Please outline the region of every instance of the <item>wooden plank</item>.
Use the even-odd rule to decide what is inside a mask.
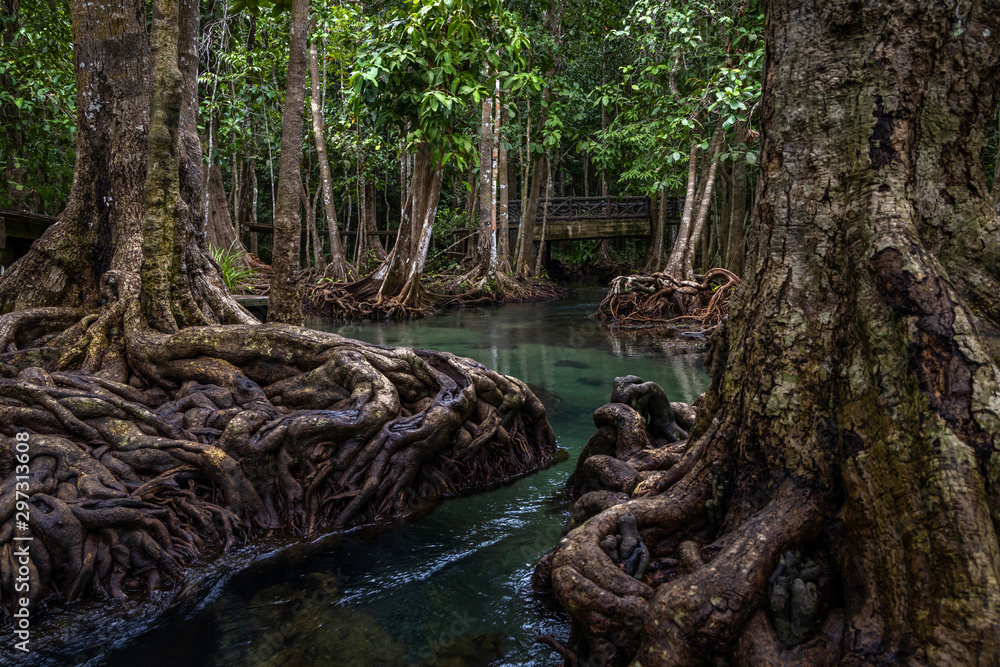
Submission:
[[[49,215],[4,209],[0,209],[0,216],[5,217],[8,222],[15,220],[21,220],[41,224],[45,226],[49,226],[57,220],[57,218]]]
[[[571,240],[651,236],[650,222],[648,218],[627,218],[625,219],[593,219],[577,221],[549,221],[546,232],[546,240]],[[541,224],[536,222],[534,238],[535,242],[541,240]]]

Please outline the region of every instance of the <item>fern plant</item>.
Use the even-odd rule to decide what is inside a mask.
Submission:
[[[228,249],[212,248],[212,255],[220,269],[224,284],[230,292],[234,292],[237,286],[247,281],[257,275],[255,270],[243,264],[240,260],[240,254],[235,249],[235,241]]]

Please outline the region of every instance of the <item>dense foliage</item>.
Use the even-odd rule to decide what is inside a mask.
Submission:
[[[720,183],[715,191],[701,259],[703,266],[725,261],[733,196],[750,200],[758,153],[763,13],[757,0],[590,2],[582,1],[415,0],[360,3],[315,0],[310,9],[310,42],[318,52],[322,112],[338,224],[354,260],[352,239],[365,216],[374,217],[379,230],[393,230],[399,225],[407,149],[416,141],[428,141],[444,170],[439,222],[446,227],[435,234],[434,247],[441,256],[431,266],[447,266],[461,259],[477,213],[479,101],[497,91],[507,119],[500,132],[507,151],[511,200],[526,197],[534,160],[547,155],[553,179],[541,196],[684,194],[692,145],[707,150],[715,128],[724,129]],[[200,131],[206,163],[220,167],[228,204],[244,244],[268,261],[270,235],[252,239],[250,225],[268,226],[273,219],[289,26],[288,4],[266,0],[203,1],[199,41]],[[0,153],[6,184],[0,193],[0,207],[59,214],[71,183],[76,115],[68,0],[26,3],[9,0],[2,20],[4,57],[0,58],[0,114],[5,136]],[[317,154],[311,132],[303,133],[304,205],[315,217],[320,239],[326,239]],[[594,260],[608,252],[589,243],[561,243],[555,250],[563,259]],[[732,190],[736,164],[749,165],[749,187]],[[620,258],[637,257],[642,245],[621,240],[614,245]],[[996,160],[995,138],[983,160],[991,178]]]

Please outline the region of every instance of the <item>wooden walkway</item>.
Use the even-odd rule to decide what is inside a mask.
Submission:
[[[547,241],[596,239],[627,237],[650,237],[654,226],[650,216],[650,199],[646,197],[566,197],[540,200],[535,220],[534,241],[541,241],[543,214],[547,220],[545,237]],[[522,200],[513,200],[508,203],[509,225],[513,230],[519,227],[522,216]],[[668,200],[667,219],[675,222],[679,220],[684,199],[672,198]]]
[[[547,218],[546,239],[551,241],[613,238],[624,237],[647,237],[652,235],[653,223],[650,217],[650,199],[646,197],[567,197],[540,200],[535,223],[534,241],[541,241],[543,212]],[[508,206],[509,228],[513,233],[519,228],[522,215],[522,200],[511,200]],[[678,224],[684,199],[677,197],[667,200],[667,224]],[[249,225],[249,231],[264,234],[273,234],[272,225]],[[396,237],[396,230],[380,230],[374,233],[380,236]],[[474,229],[463,228],[454,230],[459,236],[473,233]],[[356,236],[356,229],[343,234],[347,237]]]

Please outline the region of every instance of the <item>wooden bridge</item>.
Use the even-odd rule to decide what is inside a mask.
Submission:
[[[547,241],[582,240],[631,237],[651,239],[655,225],[650,216],[650,197],[567,197],[540,199],[536,216],[533,241],[541,241],[543,212],[546,217],[545,236]],[[476,227],[451,229],[451,244],[446,252],[457,257],[464,257],[476,231]],[[511,200],[508,205],[508,224],[510,248],[514,247],[522,217],[522,200]],[[666,224],[679,224],[684,202],[682,197],[667,198]],[[387,249],[391,247],[398,230],[376,230],[375,235],[383,237]],[[249,226],[248,232],[273,235],[273,226],[258,224]],[[357,234],[356,229],[342,233],[346,241]],[[303,225],[301,247],[305,249],[305,229]],[[546,252],[551,252],[551,245],[546,244]]]
[[[540,200],[535,220],[534,241],[541,241],[543,215],[547,219],[545,235],[547,241],[614,238],[619,237],[647,237],[652,235],[654,225],[650,215],[650,197],[561,197]],[[519,227],[522,216],[522,200],[513,200],[508,203],[509,226],[514,229]],[[683,199],[672,198],[667,201],[667,219],[673,221],[679,220]]]

